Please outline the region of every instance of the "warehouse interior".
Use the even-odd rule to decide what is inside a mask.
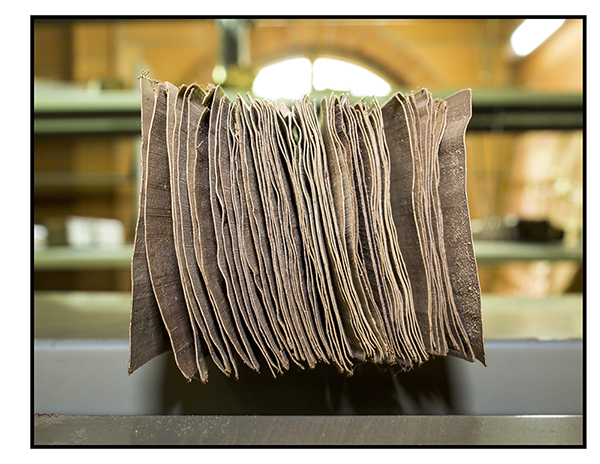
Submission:
[[[521,50],[515,40],[526,18],[379,18],[113,19],[32,17],[33,161],[32,215],[34,232],[33,295],[34,413],[80,415],[363,415],[582,415],[584,400],[583,367],[584,308],[584,68],[585,18],[536,20],[557,23],[533,50]],[[399,373],[362,365],[353,378],[338,377],[327,365],[310,372],[289,372],[277,379],[248,372],[238,381],[215,374],[208,384],[184,382],[169,355],[160,357],[129,377],[126,371],[131,281],[131,253],[138,211],[140,164],[139,74],[147,71],[150,77],[176,85],[219,83],[228,95],[244,94],[287,102],[306,94],[317,100],[333,91],[385,102],[395,92],[409,93],[424,88],[443,98],[465,88],[472,89],[473,116],[466,135],[468,200],[481,289],[484,335],[490,356],[488,368],[452,359],[435,359],[413,372]]]

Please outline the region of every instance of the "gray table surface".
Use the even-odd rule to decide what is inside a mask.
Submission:
[[[53,414],[34,416],[33,446],[70,445],[128,445],[151,446],[179,445],[230,446],[404,446],[550,445],[583,446],[583,417],[578,415],[542,416],[427,416],[423,415],[411,416],[124,416],[70,416]]]

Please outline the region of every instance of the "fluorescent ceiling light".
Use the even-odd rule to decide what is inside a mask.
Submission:
[[[274,99],[280,98],[293,99],[300,98],[311,91],[311,62],[305,58],[298,58],[280,62],[263,68],[258,74],[253,83],[253,92],[260,97]]]
[[[516,54],[520,56],[524,56],[530,53],[549,37],[564,23],[565,19],[527,19],[516,29],[511,38],[511,45]]]

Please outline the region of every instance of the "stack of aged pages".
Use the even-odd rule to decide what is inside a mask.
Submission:
[[[409,369],[434,356],[450,355],[486,363],[482,332],[480,294],[466,195],[465,132],[471,116],[471,93],[467,89],[445,99],[434,99],[426,89],[410,95],[396,94],[382,106],[375,99],[351,104],[347,95],[329,97],[318,104],[305,98],[287,106],[240,96],[230,100],[219,86],[175,85],[140,76],[142,117],[141,176],[139,211],[132,262],[132,295],[129,373],[159,354],[171,349],[182,375],[207,382],[211,365],[237,378],[241,365],[278,375],[292,368],[311,368],[325,362],[350,375],[357,364],[367,362]]]

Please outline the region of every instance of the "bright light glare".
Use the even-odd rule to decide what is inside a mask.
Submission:
[[[516,54],[520,56],[524,56],[530,53],[542,43],[564,23],[565,19],[527,19],[516,29],[511,38],[511,45]]]
[[[311,64],[309,60],[305,58],[298,58],[280,62],[266,67],[259,72],[253,83],[253,92],[260,97],[273,99],[282,98],[291,99],[300,98],[311,91]]]
[[[325,58],[319,58],[314,62],[313,69],[313,85],[316,90],[324,90],[329,89],[339,91],[349,91],[356,96],[387,96],[391,91],[390,85],[385,81],[365,68],[343,61]]]

